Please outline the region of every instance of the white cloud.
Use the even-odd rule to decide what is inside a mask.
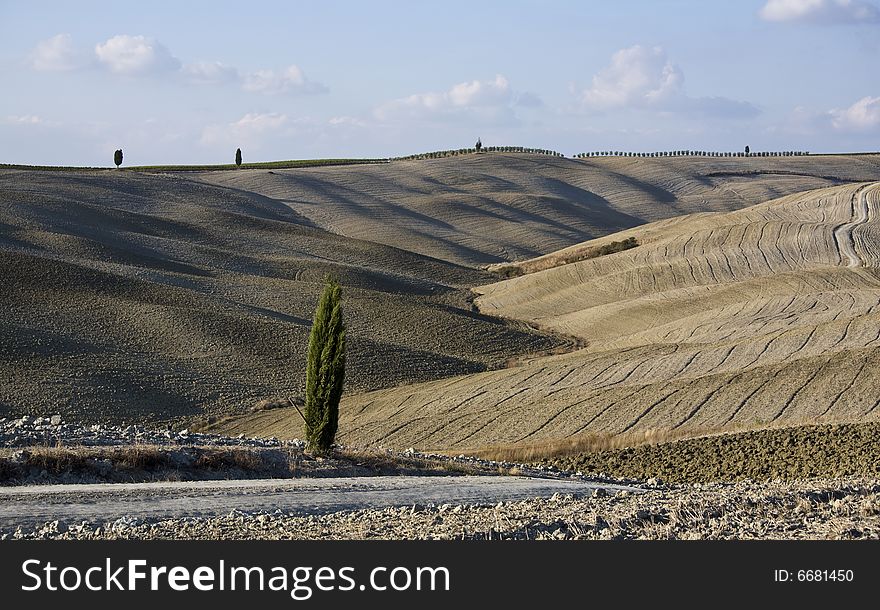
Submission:
[[[515,106],[541,106],[541,101],[535,94],[517,92],[512,89],[507,78],[499,74],[493,80],[481,81],[477,80],[456,84],[447,91],[420,93],[393,100],[379,106],[375,111],[376,117],[384,121],[400,119],[432,120],[469,117],[491,122],[515,122],[516,118],[513,110]]]
[[[880,127],[880,97],[872,97],[868,96],[857,101],[849,107],[842,110],[835,109],[830,112],[833,127],[840,130],[851,131],[859,131],[872,130]]]
[[[657,104],[681,94],[683,75],[678,67],[671,63],[661,47],[648,48],[638,45],[615,52],[610,65],[593,77],[591,87],[582,93],[582,100],[589,108],[606,109],[624,106],[643,106]]]
[[[39,116],[27,114],[29,115],[10,115],[6,117],[5,123],[17,125],[37,125],[43,123],[42,119]]]
[[[768,0],[764,7],[758,13],[764,20],[778,22],[805,22],[822,24],[861,23],[880,23],[880,8],[873,4],[862,0]]]
[[[83,65],[83,58],[74,46],[71,36],[67,34],[59,34],[48,39],[39,42],[30,56],[29,63],[34,69],[42,71],[67,71],[77,69]]]
[[[818,111],[800,106],[796,107],[783,122],[769,130],[793,135],[814,137],[834,134],[835,138],[846,135],[870,134],[874,135],[880,131],[880,97],[873,97],[867,96],[855,102],[847,108]]]
[[[322,93],[328,91],[324,85],[307,79],[301,69],[295,65],[291,65],[286,68],[277,72],[273,70],[260,70],[249,74],[244,78],[243,86],[246,91],[257,92],[265,94],[296,93]]]
[[[366,127],[367,123],[357,117],[347,116],[336,116],[330,118],[327,122],[330,126],[337,127]]]
[[[181,73],[188,82],[201,85],[212,85],[233,83],[239,81],[240,77],[237,69],[218,62],[196,62],[184,65],[181,69]]]
[[[452,87],[446,96],[446,100],[454,107],[462,107],[496,105],[502,105],[508,103],[511,98],[511,92],[508,80],[502,75],[497,75],[494,80],[481,82],[476,80],[458,84]]]
[[[114,73],[129,76],[142,76],[163,73],[196,85],[236,85],[246,91],[270,95],[286,93],[313,94],[327,92],[327,86],[309,79],[296,64],[277,71],[269,69],[242,74],[236,68],[217,61],[200,61],[184,64],[163,45],[155,39],[141,35],[136,36],[120,34],[94,46],[93,56],[89,58],[75,48],[69,34],[59,34],[38,44],[29,57],[29,63],[36,70],[48,71],[71,70],[89,65],[102,67]]]
[[[584,108],[598,111],[624,109],[650,109],[666,112],[676,112],[728,118],[743,118],[757,115],[760,111],[750,103],[719,97],[689,97],[684,90],[684,75],[681,69],[670,60],[662,47],[647,47],[637,45],[617,51],[612,57],[610,65],[594,76],[590,87],[579,94],[580,101]]]
[[[258,147],[261,141],[268,135],[277,136],[293,123],[286,114],[275,113],[248,113],[238,120],[229,124],[211,125],[204,128],[200,140],[201,144],[208,146],[219,145],[229,145]]]
[[[104,42],[95,46],[95,53],[99,62],[115,73],[129,75],[136,75],[161,72],[176,71],[180,66],[180,62],[162,45],[153,39],[142,36],[117,35]]]

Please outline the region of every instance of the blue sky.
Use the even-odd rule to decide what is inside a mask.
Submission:
[[[389,1],[259,2],[0,2],[0,162],[52,164],[109,165],[115,148],[124,148],[127,164],[229,162],[240,146],[246,161],[326,157],[387,156],[471,145],[478,135],[486,145],[518,145],[551,148],[567,154],[605,149],[643,151],[679,149],[738,150],[748,143],[753,150],[791,149],[834,152],[880,150],[880,5],[876,0],[554,1],[417,2]]]

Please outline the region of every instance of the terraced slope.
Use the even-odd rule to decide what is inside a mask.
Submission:
[[[347,442],[430,449],[455,449],[562,438],[583,433],[633,434],[653,430],[696,431],[753,428],[789,423],[868,420],[880,417],[880,271],[880,183],[870,183],[828,188],[782,198],[731,213],[699,214],[645,226],[613,237],[636,236],[642,245],[619,253],[554,268],[483,287],[477,303],[482,310],[578,335],[589,342],[588,348],[565,355],[535,359],[526,366],[389,389],[347,398],[340,430]],[[267,414],[248,423],[251,429],[270,428],[278,414]]]
[[[490,280],[488,274],[382,245],[336,235],[314,227],[282,202],[172,176],[152,176],[113,171],[80,173],[2,170],[0,174],[0,394],[0,415],[62,413],[65,417],[92,420],[156,419],[245,410],[260,398],[301,393],[304,377],[304,355],[311,318],[324,273],[338,274],[344,286],[349,333],[348,391],[360,391],[486,369],[521,353],[554,348],[560,341],[472,313],[467,286]]]
[[[880,180],[880,157],[872,155],[763,158],[601,158],[578,160],[521,154],[491,153],[433,160],[401,161],[388,164],[287,170],[255,170],[202,173],[201,180],[259,194],[284,203],[316,225],[339,234],[372,241],[456,263],[473,266],[529,258],[652,221],[694,212],[735,210],[792,193],[849,182]]]

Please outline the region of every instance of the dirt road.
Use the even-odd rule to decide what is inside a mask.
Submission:
[[[869,187],[864,187],[857,192],[853,199],[853,220],[838,227],[834,231],[834,236],[841,253],[841,258],[847,258],[847,267],[859,267],[864,265],[864,262],[855,249],[855,244],[853,236],[854,229],[859,225],[868,221],[869,213],[869,208],[867,200],[867,191]]]
[[[614,493],[624,490],[639,491],[634,488],[577,480],[544,479],[524,477],[451,476],[433,477],[389,477],[180,482],[119,484],[63,485],[0,488],[0,529],[5,530],[30,526],[56,520],[69,524],[84,522],[103,523],[127,516],[135,519],[223,516],[233,510],[271,512],[278,510],[292,514],[307,515],[365,508],[437,504],[494,504],[498,502],[551,496],[555,494],[591,495],[598,487]]]

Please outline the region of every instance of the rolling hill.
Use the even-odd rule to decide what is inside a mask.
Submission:
[[[198,176],[207,182],[262,195],[285,204],[316,225],[342,235],[367,240],[459,264],[473,266],[535,257],[581,242],[649,222],[695,212],[735,210],[788,194],[842,183],[880,179],[880,156],[843,156],[716,158],[599,158],[579,160],[522,154],[493,153],[428,160],[395,162],[388,164],[329,167],[300,170],[206,172]]]
[[[627,379],[662,388],[688,343],[715,337],[705,328],[689,340],[672,319],[662,338],[652,321],[666,299],[677,309],[700,309],[703,290],[736,309],[739,291],[797,293],[813,291],[831,309],[844,306],[847,281],[854,301],[869,308],[868,271],[844,268],[832,243],[803,245],[820,261],[808,269],[798,269],[796,251],[776,253],[768,239],[785,223],[847,221],[844,203],[826,219],[770,223],[758,243],[770,262],[744,274],[734,261],[728,274],[708,252],[696,253],[739,235],[714,224],[732,213],[730,222],[757,227],[762,200],[814,188],[851,189],[850,182],[880,180],[877,156],[720,159],[559,159],[523,154],[496,154],[371,165],[178,173],[168,172],[0,170],[0,271],[4,280],[0,326],[0,416],[56,413],[82,420],[161,420],[244,412],[258,399],[301,392],[304,354],[311,315],[324,273],[336,273],[343,283],[351,349],[347,380],[346,433],[352,441],[455,446],[569,434],[562,422],[584,421],[573,406],[537,431],[517,422],[542,396],[541,384],[552,386],[557,404],[617,390],[598,386],[626,372],[611,363],[628,349],[651,362],[669,350],[668,365],[634,369]],[[642,245],[629,252],[553,269],[486,288],[475,312],[470,290],[497,278],[477,267],[548,253],[621,230],[638,236]],[[442,411],[422,411],[414,381],[453,400],[460,389],[464,408],[503,409],[491,423]],[[683,247],[668,270],[646,255],[662,242]],[[799,296],[787,310],[782,303],[755,304],[756,316],[787,315],[803,304]],[[537,356],[585,342],[588,349],[544,361]],[[436,419],[439,432],[423,437],[415,433],[423,416]],[[706,222],[707,240],[678,244],[684,232],[695,231]],[[407,424],[390,435],[372,417]],[[483,395],[466,394],[471,381],[490,384]],[[492,371],[529,354],[529,366]],[[708,348],[687,367],[709,366]],[[589,298],[558,283],[581,283]],[[866,232],[854,248],[861,253],[872,240]],[[600,418],[586,428],[617,430]],[[738,323],[748,328],[749,309],[744,308]],[[852,232],[857,238],[873,224],[868,221]],[[794,237],[779,232],[783,251]],[[741,229],[750,241],[756,229]]]
[[[477,288],[479,310],[581,337],[589,346],[564,355],[532,359],[524,366],[348,396],[340,428],[347,443],[454,450],[567,438],[587,433],[622,434],[699,432],[831,421],[862,421],[880,418],[880,399],[876,392],[880,359],[880,183],[863,183],[802,192],[729,213],[700,213],[650,224],[577,247],[590,248],[609,240],[635,236],[640,245],[627,251],[559,266]],[[276,414],[267,413],[244,421],[250,429],[271,428]]]
[[[58,413],[85,421],[156,420],[247,409],[261,398],[300,394],[304,377],[304,354],[313,311],[325,273],[337,274],[344,286],[350,350],[347,386],[350,392],[487,369],[521,353],[554,349],[565,341],[473,312],[467,286],[490,280],[489,274],[375,243],[335,235],[314,226],[279,201],[177,177],[115,172],[44,172],[0,171],[0,309],[0,416]]]

